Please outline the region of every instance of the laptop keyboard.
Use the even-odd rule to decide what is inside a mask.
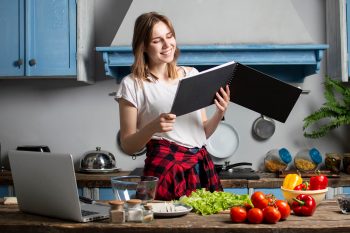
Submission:
[[[98,212],[91,211],[85,210],[81,210],[82,216],[85,216],[83,217],[91,215],[98,214]]]

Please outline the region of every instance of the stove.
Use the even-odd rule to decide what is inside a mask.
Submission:
[[[255,171],[251,168],[233,168],[226,171],[221,171],[219,174],[220,179],[243,179],[252,180],[256,180],[260,179],[260,178],[256,171]]]

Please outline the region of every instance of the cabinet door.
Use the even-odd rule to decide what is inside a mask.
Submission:
[[[0,0],[0,29],[1,33],[0,40],[0,76],[20,76],[24,75],[24,21],[23,17],[24,13],[24,0]]]
[[[27,76],[55,76],[76,75],[76,0],[26,0],[26,62],[25,64]]]

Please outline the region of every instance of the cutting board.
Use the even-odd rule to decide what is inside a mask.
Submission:
[[[320,170],[320,174],[324,175],[330,178],[338,178],[341,176],[338,174],[330,172],[332,171],[326,170]],[[298,174],[298,171],[296,170],[289,170],[285,171],[281,171],[278,173],[278,177],[281,178],[283,178],[289,174]],[[306,178],[311,178],[309,177],[314,176],[317,174],[314,171],[310,172],[299,172],[301,176],[301,177]]]

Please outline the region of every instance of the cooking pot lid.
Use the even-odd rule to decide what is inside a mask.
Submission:
[[[233,155],[237,149],[239,144],[239,139],[238,134],[234,128],[234,127],[224,122],[220,122],[215,132],[208,138],[207,143],[207,147],[208,153],[217,158],[225,158],[229,157]]]

